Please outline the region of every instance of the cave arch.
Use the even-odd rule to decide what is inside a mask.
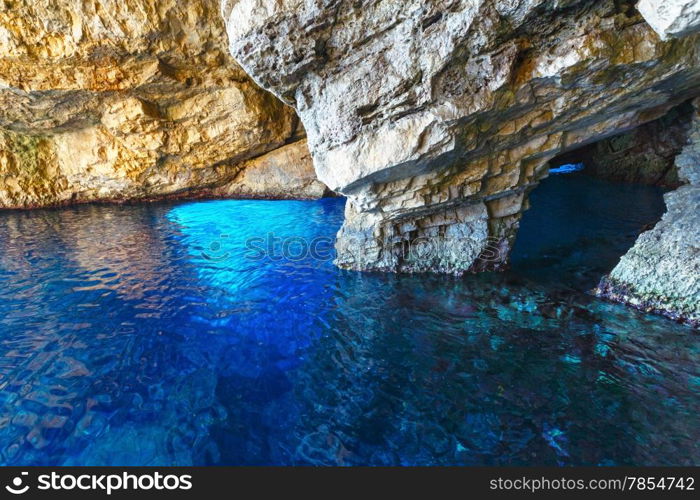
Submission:
[[[585,217],[591,214],[614,230],[628,232],[621,235],[610,234],[599,228],[589,228],[601,239],[597,255],[600,260],[589,275],[576,284],[582,288],[593,289],[598,296],[627,304],[644,311],[658,313],[700,327],[700,170],[700,99],[678,105],[664,116],[623,134],[616,135],[557,156],[549,162],[549,177],[530,193],[529,202],[534,208],[522,218],[511,258],[513,267],[533,266],[535,271],[546,272],[546,255],[539,264],[531,255],[538,248],[527,249],[539,227],[547,224],[546,210],[562,212],[569,220],[555,220],[560,232],[580,233],[589,222]],[[568,250],[551,242],[539,245],[545,251]],[[569,234],[568,245],[577,245],[576,234]],[[582,194],[589,199],[565,199]]]

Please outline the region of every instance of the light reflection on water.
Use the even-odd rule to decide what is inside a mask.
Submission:
[[[222,201],[114,207],[96,206],[0,214],[0,458],[5,465],[338,464],[698,464],[700,381],[697,334],[688,328],[598,300],[584,293],[631,243],[643,225],[657,219],[663,208],[657,191],[649,188],[612,186],[581,178],[575,184],[562,177],[548,180],[534,193],[533,210],[526,216],[511,272],[457,278],[423,275],[403,276],[341,272],[325,261],[250,261],[243,243],[253,236],[332,237],[342,221],[343,200],[308,202]]]

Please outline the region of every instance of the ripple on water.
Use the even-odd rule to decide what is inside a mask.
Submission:
[[[532,211],[526,216],[511,272],[461,278],[348,273],[337,270],[328,261],[251,261],[244,243],[250,237],[332,237],[342,221],[343,200],[333,199],[310,202],[225,201],[130,206],[95,206],[0,214],[0,453],[2,464],[42,465],[305,464],[321,465],[392,464],[698,464],[700,455],[696,417],[700,409],[699,337],[688,328],[595,299],[585,292],[634,240],[628,236],[659,215],[658,194],[641,187],[618,189],[612,205],[596,180],[569,188],[562,178],[535,191]]]

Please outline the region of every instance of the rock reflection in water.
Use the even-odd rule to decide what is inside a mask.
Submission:
[[[318,259],[250,261],[245,251],[247,238],[264,236],[332,237],[342,221],[343,200],[333,199],[314,202],[225,201],[114,207],[93,207],[0,214],[0,457],[3,464],[30,465],[312,464],[317,465],[410,464],[698,464],[700,455],[695,417],[700,410],[699,340],[690,328],[601,301],[586,293],[590,278],[615,262],[596,256],[611,255],[628,243],[614,235],[636,231],[641,220],[659,215],[642,210],[626,222],[605,220],[605,210],[584,213],[590,224],[584,235],[560,229],[586,221],[551,222],[551,242],[541,241],[534,255],[516,254],[511,272],[454,278],[434,275],[407,276],[343,272]],[[538,190],[543,199],[576,198],[599,186],[543,184]],[[522,227],[556,216],[551,206],[534,204]],[[632,209],[643,194],[633,190],[617,195],[616,203]]]

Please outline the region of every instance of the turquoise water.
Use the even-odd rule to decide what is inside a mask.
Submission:
[[[700,372],[699,337],[691,328],[599,300],[586,293],[630,245],[645,225],[658,219],[664,208],[658,190],[603,183],[575,175],[549,178],[533,195],[533,209],[525,216],[510,272],[458,278],[428,275],[405,276],[340,272],[327,260],[328,243],[342,222],[343,200],[328,199],[315,202],[212,201],[134,206],[92,206],[0,214],[0,462],[13,465],[204,465],[212,464],[415,465],[453,464],[486,465],[700,464]],[[300,239],[319,242],[315,257],[304,255]],[[277,237],[271,255],[261,260],[259,248],[266,248],[269,233]]]

